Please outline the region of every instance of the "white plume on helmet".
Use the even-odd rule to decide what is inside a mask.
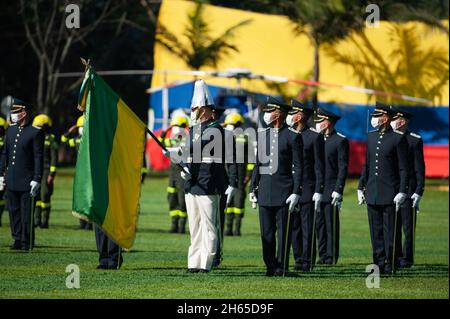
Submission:
[[[214,101],[204,80],[196,80],[194,86],[194,90],[192,99],[191,104],[191,109],[195,109],[194,108],[207,106],[214,107]]]

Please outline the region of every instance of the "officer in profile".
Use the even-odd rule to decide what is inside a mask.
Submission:
[[[419,211],[419,204],[424,192],[425,178],[425,166],[423,148],[423,141],[420,135],[414,133],[409,130],[408,125],[413,115],[402,108],[398,107],[394,107],[395,115],[391,124],[392,129],[404,134],[408,144],[409,179],[409,192],[404,204],[400,209],[400,213],[401,223],[403,227],[404,239],[402,252],[399,256],[398,265],[401,268],[410,268],[414,263],[414,253],[416,218]]]
[[[7,206],[9,211],[12,236],[14,241],[10,249],[17,250],[31,251],[35,243],[34,238],[34,217],[32,213],[35,203],[35,198],[38,194],[43,173],[43,160],[44,134],[40,128],[31,125],[32,117],[32,105],[16,98],[12,98],[10,102],[10,114],[11,124],[6,131],[5,144],[1,155],[0,166],[0,191],[6,188]]]
[[[317,233],[318,243],[319,263],[324,264],[336,264],[339,256],[339,238],[340,220],[339,216],[340,208],[342,203],[349,159],[349,143],[347,137],[336,131],[335,126],[340,116],[322,107],[318,110],[315,121],[316,125],[315,130],[323,134],[325,143],[324,162],[325,166],[324,179],[324,189],[321,207],[317,214]]]

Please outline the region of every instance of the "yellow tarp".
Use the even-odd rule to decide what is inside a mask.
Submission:
[[[236,35],[232,42],[239,50],[238,54],[233,52],[219,63],[218,70],[224,70],[230,68],[243,68],[248,69],[255,73],[283,76],[292,79],[307,79],[308,72],[312,71],[313,59],[313,49],[305,35],[296,36],[293,31],[292,23],[285,16],[268,15],[207,5],[205,9],[205,17],[210,28],[212,36],[218,36],[227,28],[247,19],[252,19],[251,23],[236,31]],[[193,2],[181,0],[164,0],[161,6],[158,21],[184,41],[183,33],[187,24],[187,14],[192,11],[195,5]],[[320,78],[322,82],[361,87],[362,86],[352,75],[351,69],[335,62],[321,51]],[[324,102],[330,101],[360,104],[364,104],[368,101],[366,94],[339,89],[321,87],[319,99]],[[188,70],[187,65],[180,59],[158,44],[155,44],[154,59],[154,70]],[[389,23],[381,22],[380,27],[366,29],[366,35],[386,58],[390,51],[389,28]],[[420,43],[425,48],[438,46],[443,47],[448,51],[448,37],[440,32],[427,32],[421,24],[415,23],[423,36]],[[242,87],[254,91],[273,93],[264,82],[257,80],[248,81],[243,79]],[[236,81],[232,79],[205,78],[208,84],[227,86],[232,87],[236,85]],[[151,84],[153,88],[164,84],[164,77],[160,74],[154,74]],[[177,80],[187,80],[193,78],[188,76],[167,74],[167,83]],[[441,104],[449,106],[448,83]],[[344,47],[349,44],[344,41],[338,44]],[[298,86],[290,84],[294,93]],[[201,70],[212,70],[210,67]]]

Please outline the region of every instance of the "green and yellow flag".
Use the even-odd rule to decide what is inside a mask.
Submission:
[[[144,148],[144,142],[146,126],[113,90],[106,83],[95,71],[89,68],[86,73],[80,92],[79,108],[85,111],[85,118],[80,146],[77,159],[73,191],[73,201],[72,212],[76,217],[93,222],[99,226],[109,237],[122,247],[130,249],[134,242],[138,217],[141,182],[141,170],[143,162]]]

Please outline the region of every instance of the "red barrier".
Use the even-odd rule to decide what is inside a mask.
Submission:
[[[449,145],[424,145],[424,151],[426,170],[426,177],[437,178],[449,178]],[[348,172],[350,176],[359,176],[365,160],[366,142],[349,141],[350,150],[350,154]],[[170,160],[162,154],[161,149],[153,139],[148,139],[146,150],[150,168],[155,171],[160,171],[167,170],[170,165]],[[154,132],[156,136],[160,136],[162,129]]]

